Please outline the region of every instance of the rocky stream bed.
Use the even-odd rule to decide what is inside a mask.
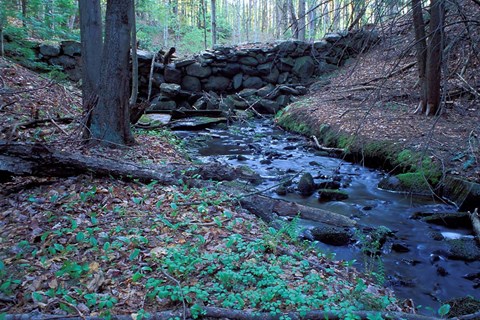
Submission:
[[[255,187],[269,196],[335,212],[355,220],[358,224],[353,228],[344,228],[303,219],[299,220],[300,236],[306,239],[318,241],[318,246],[336,258],[352,262],[356,267],[369,273],[386,286],[393,288],[398,297],[412,300],[422,313],[429,313],[450,299],[471,296],[478,299],[480,287],[480,246],[475,242],[468,216],[458,212],[455,206],[437,199],[386,191],[378,188],[379,182],[388,176],[383,172],[367,168],[341,160],[325,152],[316,151],[306,138],[286,132],[273,124],[271,120],[249,120],[249,122],[239,122],[228,127],[224,125],[200,131],[178,131],[177,135],[186,141],[186,146],[192,157],[204,162],[219,162],[235,166],[247,166],[262,176],[262,182]]]

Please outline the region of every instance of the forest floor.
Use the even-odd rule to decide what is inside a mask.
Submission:
[[[209,312],[225,317],[233,310],[239,310],[251,316],[251,312],[276,312],[318,309],[344,315],[364,310],[415,312],[411,301],[397,301],[390,290],[376,284],[370,276],[358,273],[348,261],[337,261],[315,249],[311,243],[300,242],[294,233],[295,221],[286,224],[282,230],[275,232],[254,216],[239,208],[236,201],[217,187],[197,189],[181,183],[177,185],[144,184],[139,182],[96,177],[91,174],[62,178],[15,177],[12,181],[1,181],[0,203],[0,315],[39,312],[45,314],[74,317],[122,315],[137,319],[146,314],[156,314],[170,310],[166,317],[186,318],[190,314]],[[5,59],[0,60],[0,140],[15,142],[37,142],[62,151],[144,164],[188,163],[181,151],[181,142],[166,130],[134,132],[138,145],[123,149],[87,148],[81,141],[81,121],[80,92],[74,87],[42,77]],[[223,308],[211,310],[203,307]]]

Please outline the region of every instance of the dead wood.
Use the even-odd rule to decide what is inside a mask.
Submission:
[[[185,183],[191,186],[207,187],[212,184],[206,180],[223,181],[244,180],[252,183],[259,182],[259,176],[255,173],[217,163],[198,165],[173,164],[144,166],[139,164],[97,157],[87,156],[77,153],[69,153],[53,149],[47,145],[27,143],[8,143],[0,140],[0,175],[9,176],[63,177],[81,174],[89,174],[99,177],[112,177],[127,180],[138,180],[144,182],[156,181],[164,185],[177,185]],[[287,216],[294,217],[298,215],[302,218],[337,226],[353,227],[356,223],[347,217],[328,211],[272,198],[254,193],[243,194],[239,187],[230,187],[222,185],[222,190],[230,194],[235,195],[232,199],[239,202],[242,207],[274,227],[282,227],[277,221],[278,216]]]
[[[51,123],[56,124],[54,123],[68,124],[74,121],[74,117],[63,117],[59,118],[38,119],[27,122],[21,123],[14,126],[17,128],[24,128],[22,129],[34,128],[43,125]],[[7,127],[2,129],[2,132],[6,132],[11,130],[11,127]]]
[[[303,313],[292,311],[294,312],[271,314],[273,313],[247,311],[230,309],[213,307],[202,307],[201,313],[196,317],[199,319],[217,319],[224,318],[240,320],[276,320],[287,317],[294,320],[305,319],[315,320],[326,319],[336,320],[345,318],[345,313],[319,310],[314,310]],[[384,318],[415,320],[428,320],[439,319],[434,317],[398,312],[359,311],[358,311],[348,313],[357,316],[358,319],[367,319],[379,315]],[[64,316],[33,313],[29,314],[6,315],[4,319],[9,320],[58,319],[81,320],[100,320],[105,318],[94,316]],[[148,315],[143,319],[154,319],[158,320],[180,318],[183,316],[183,310],[169,310]],[[119,315],[111,317],[114,320],[131,320],[133,315]],[[186,309],[186,319],[192,319],[192,313],[190,309]],[[474,319],[469,317],[474,315],[470,315],[451,319],[453,320]]]
[[[468,211],[469,216],[472,223],[474,234],[475,234],[478,241],[480,242],[480,216],[478,212],[478,208],[477,208],[472,212],[470,212]]]
[[[320,144],[316,136],[312,136],[312,138],[314,141],[317,149],[321,151],[334,152],[340,153],[344,153],[345,151],[345,149],[339,148],[333,148],[325,147],[321,145]]]
[[[174,164],[146,166],[134,163],[96,157],[86,156],[79,153],[69,153],[56,150],[46,145],[27,143],[10,143],[0,140],[0,174],[14,176],[63,177],[87,173],[97,176],[109,176],[126,180],[136,179],[146,182],[155,180],[162,184],[178,184],[179,179],[191,180],[193,184],[196,177],[204,180],[229,181],[237,178],[252,182],[257,180],[258,176],[246,173],[238,169],[229,167],[216,163],[199,166],[180,164]]]

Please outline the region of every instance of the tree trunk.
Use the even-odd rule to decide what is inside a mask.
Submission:
[[[0,22],[0,56],[4,57],[4,41],[3,26],[3,22]]]
[[[138,83],[138,65],[137,48],[136,25],[135,6],[135,2],[136,1],[132,0],[132,4],[130,12],[130,16],[132,20],[131,35],[131,46],[130,44],[131,49],[132,71],[132,76],[131,93],[129,101],[130,110],[136,104],[137,100],[139,84]]]
[[[207,37],[206,20],[206,7],[205,0],[201,0],[202,18],[203,22],[203,26],[204,44],[204,48],[207,49]]]
[[[306,35],[306,29],[305,8],[306,4],[305,1],[307,0],[299,0],[298,11],[298,39],[301,41],[305,41]]]
[[[293,0],[288,0],[289,5],[290,17],[290,24],[292,29],[293,37],[293,38],[298,39],[299,35],[299,26],[297,17],[295,13],[295,9],[294,7]]]
[[[426,72],[427,50],[426,38],[425,25],[423,17],[423,11],[422,7],[421,0],[412,0],[413,23],[415,34],[415,39],[416,55],[418,75],[419,79],[418,82],[420,89],[420,101],[415,113],[425,113],[427,104],[427,93]]]
[[[213,48],[216,44],[217,36],[216,17],[216,0],[211,0],[211,19],[212,37],[212,46]]]
[[[82,97],[83,109],[85,116],[85,124],[84,139],[90,137],[90,133],[88,129],[91,123],[91,110],[95,105],[98,98],[98,88],[100,80],[100,75],[102,51],[102,18],[101,13],[100,0],[79,0],[80,24],[80,29],[82,50]]]
[[[26,21],[27,15],[27,0],[21,0],[22,18],[22,26],[25,28],[27,28],[27,19]]]
[[[98,104],[92,109],[92,119],[90,127],[90,142],[110,147],[115,147],[133,144],[134,140],[130,127],[129,106],[129,101],[130,77],[129,72],[130,44],[132,21],[130,14],[133,4],[132,0],[107,0],[107,6],[105,24],[105,40],[102,57],[102,65],[100,77],[100,91]]]
[[[309,4],[309,10],[308,15],[309,21],[308,26],[309,24],[309,40],[311,41],[315,40],[316,32],[316,25],[317,15],[316,11],[318,7],[318,5],[316,5],[314,1],[310,1]]]
[[[426,115],[437,115],[440,110],[441,84],[441,72],[443,43],[443,27],[444,9],[443,0],[431,0],[431,6],[430,30],[430,38],[427,50],[428,57],[427,58],[426,74],[427,88],[427,98]]]

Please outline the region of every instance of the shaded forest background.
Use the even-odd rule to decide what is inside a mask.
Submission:
[[[296,38],[302,40],[321,39],[327,32],[350,29],[367,24],[377,24],[409,11],[409,1],[397,0],[382,1],[374,0],[365,1],[351,0],[204,0],[197,1],[191,0],[137,0],[136,5],[137,38],[140,44],[140,48],[155,51],[173,46],[182,54],[190,54],[212,46],[212,43],[229,44],[248,42],[263,42],[278,39]],[[78,2],[73,0],[5,0],[0,3],[0,27],[5,33],[18,36],[52,40],[59,39],[67,39],[80,40]],[[104,13],[106,3],[102,1]],[[6,50],[13,49],[6,46]]]

